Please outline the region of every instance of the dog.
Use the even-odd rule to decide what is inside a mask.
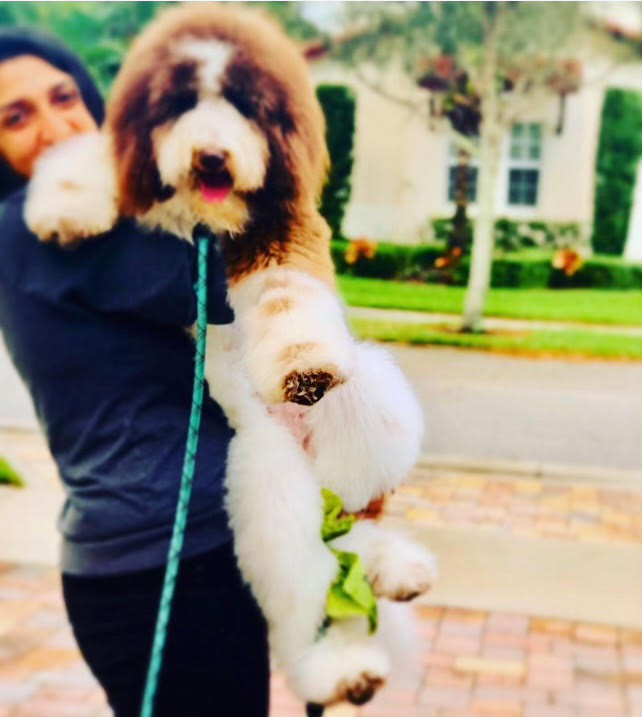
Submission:
[[[411,388],[389,354],[377,346],[357,342],[349,333],[342,304],[336,293],[328,226],[316,208],[328,169],[324,118],[300,51],[272,19],[254,10],[200,3],[166,10],[135,41],[115,81],[103,129],[52,149],[39,164],[30,185],[25,212],[26,223],[40,238],[65,244],[108,231],[122,216],[134,217],[142,226],[162,229],[190,241],[198,224],[220,236],[228,274],[229,300],[236,316],[233,325],[209,327],[208,380],[212,397],[220,404],[236,433],[229,448],[225,500],[239,565],[268,622],[271,649],[295,693],[304,700],[327,705],[346,699],[358,704],[367,701],[391,673],[386,601],[407,600],[428,590],[436,576],[436,561],[430,553],[404,537],[365,520],[328,545],[321,540],[322,486],[339,494],[346,511],[357,512],[394,489],[417,461],[423,432],[423,415]],[[320,635],[328,590],[337,573],[337,561],[330,547],[359,553],[381,606],[381,630],[370,636],[365,616],[335,621]]]

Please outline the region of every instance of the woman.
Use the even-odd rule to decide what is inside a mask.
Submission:
[[[121,222],[114,230],[71,251],[39,243],[22,221],[24,189],[38,157],[51,145],[95,128],[103,119],[103,106],[98,92],[78,60],[58,42],[31,31],[7,30],[0,32],[0,198],[5,200],[0,226],[0,326],[14,363],[27,386],[65,487],[66,499],[60,516],[62,580],[66,609],[82,654],[105,690],[116,717],[138,715],[177,497],[189,417],[195,348],[184,328],[195,322],[195,249],[172,236],[141,234],[131,222]],[[230,430],[220,408],[209,398],[204,404],[192,500],[155,714],[186,717],[217,714],[256,717],[267,715],[269,670],[265,622],[237,570],[222,502],[222,484]],[[225,300],[225,280],[219,255],[212,251],[208,304],[211,323],[227,323],[234,318]]]

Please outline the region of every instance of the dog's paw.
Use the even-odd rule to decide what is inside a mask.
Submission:
[[[25,220],[29,229],[43,241],[56,241],[62,245],[72,244],[80,240],[106,232],[114,226],[118,217],[116,178],[107,139],[100,133],[87,133],[60,144],[49,150],[37,164],[36,169],[29,186],[25,208]]]
[[[293,402],[302,405],[313,405],[334,387],[345,382],[353,372],[356,356],[356,343],[348,330],[340,301],[334,292],[322,282],[300,271],[277,268],[261,272],[230,290],[230,294],[235,313],[242,324],[245,338],[245,361],[254,386],[263,400],[270,404]]]
[[[377,556],[369,570],[369,574],[372,584],[373,590],[377,596],[396,601],[408,601],[428,591],[434,583],[438,574],[437,560],[431,552],[406,539],[397,538],[394,542],[379,549]]]
[[[291,336],[281,334],[282,342],[280,346],[274,345],[273,373],[263,375],[269,381],[263,385],[263,399],[274,403],[291,402],[306,406],[314,405],[332,388],[345,382],[353,370],[355,347],[355,343],[343,323],[338,323],[334,326],[324,326],[320,320],[317,324],[319,336],[312,336],[311,340],[291,342]],[[309,326],[314,326],[314,319],[306,314],[305,307],[301,307],[298,313],[293,319],[301,322],[302,335],[304,330],[310,332]],[[297,331],[293,321],[292,330]],[[302,328],[307,323],[309,327]]]
[[[312,405],[322,398],[329,389],[343,382],[343,378],[338,370],[332,371],[321,369],[311,369],[302,371],[292,370],[283,380],[283,393],[285,401],[305,406]]]
[[[349,644],[326,637],[311,647],[305,655],[298,663],[291,678],[295,692],[305,701],[325,705],[346,701],[356,705],[362,705],[369,701],[385,682],[390,672],[390,663],[386,652],[373,641],[365,641]]]

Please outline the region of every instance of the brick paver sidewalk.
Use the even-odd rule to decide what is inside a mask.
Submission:
[[[477,717],[642,717],[642,631],[524,614],[457,609],[447,605],[414,607],[420,624],[420,653],[401,683],[383,690],[370,704],[359,710],[349,706],[327,711],[328,717]],[[452,473],[439,475],[416,471],[409,482],[389,502],[386,515],[416,527],[471,528],[505,535],[509,541],[524,536],[550,541],[610,544],[626,551],[642,545],[642,497],[632,490],[526,479],[497,478]],[[109,717],[102,692],[80,658],[64,614],[57,571],[52,568],[0,563],[0,717]],[[56,485],[55,472],[45,449],[32,433],[6,433],[0,447],[29,477],[29,490],[50,489]],[[271,717],[303,717],[303,707],[287,690],[278,674],[273,677]]]
[[[603,542],[640,545],[642,541],[642,494],[628,490],[603,488],[585,484],[548,482],[535,479],[496,478],[477,475],[449,475],[427,478],[420,471],[416,471],[414,481],[400,487],[388,503],[388,514],[403,518],[412,523],[441,526],[468,526],[496,528],[516,536],[545,537],[586,542]]]
[[[642,712],[642,632],[531,616],[456,609],[445,607],[420,606],[415,609],[421,626],[421,653],[414,670],[404,676],[402,684],[383,692],[370,704],[360,710],[346,708],[340,711],[345,715],[357,714],[366,717],[638,717]],[[53,569],[6,565],[0,566],[0,717],[108,717],[102,693],[79,657],[64,615],[57,572]],[[303,717],[302,705],[290,695],[278,675],[273,678],[271,717]]]

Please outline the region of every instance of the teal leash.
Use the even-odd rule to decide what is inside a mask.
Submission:
[[[162,666],[164,651],[183,542],[194,473],[199,434],[204,386],[204,376],[207,324],[207,261],[210,241],[210,237],[206,231],[195,237],[198,254],[198,276],[195,288],[197,299],[197,331],[193,393],[186,448],[178,500],[155,630],[151,656],[144,691],[140,717],[153,717],[155,696],[157,692],[159,675]],[[305,708],[307,717],[322,717],[324,710],[324,706],[308,703]]]
[[[199,236],[194,235],[198,253],[198,276],[195,288],[197,299],[197,331],[194,379],[191,412],[179,494],[157,619],[150,662],[146,681],[140,717],[152,717],[159,676],[162,665],[164,649],[183,543],[193,479],[198,442],[204,386],[204,375],[207,325],[207,262],[210,240],[207,233],[198,231]]]

